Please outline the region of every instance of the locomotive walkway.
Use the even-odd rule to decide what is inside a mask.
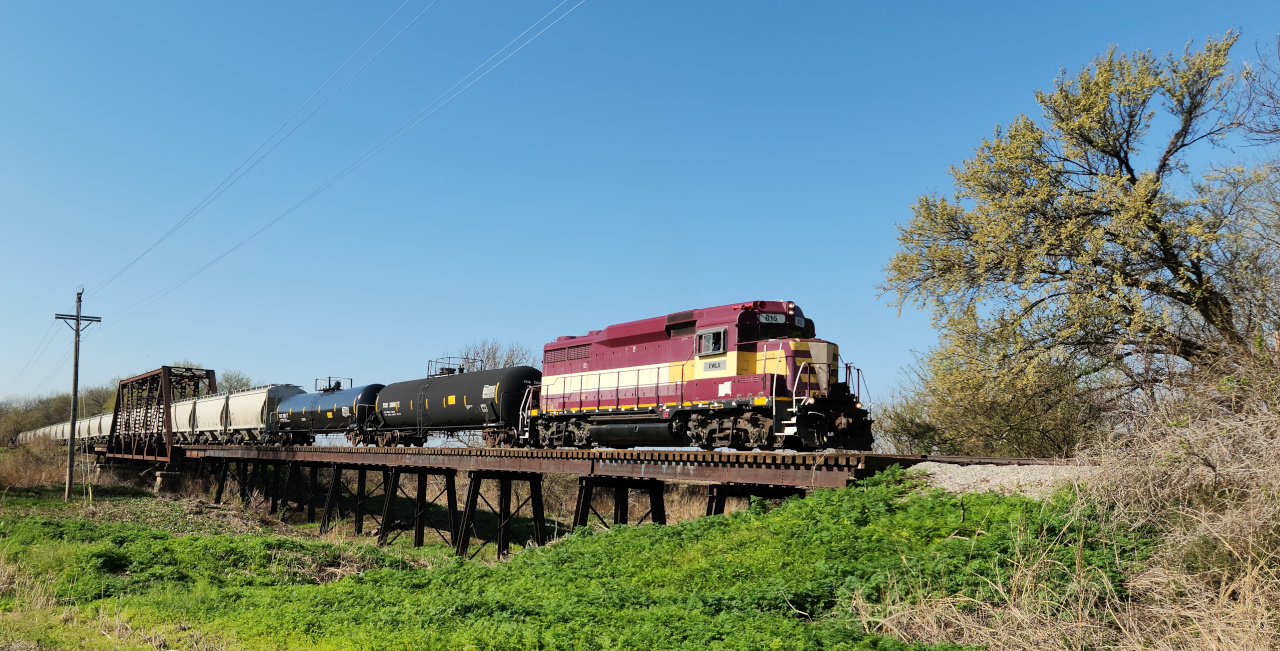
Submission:
[[[401,531],[413,530],[415,546],[423,545],[428,527],[453,546],[458,555],[467,556],[475,527],[478,508],[483,501],[498,518],[497,532],[492,540],[501,556],[507,553],[512,538],[511,521],[526,505],[533,524],[533,543],[546,543],[541,480],[545,473],[578,476],[578,492],[572,526],[585,526],[592,514],[608,525],[591,504],[595,490],[612,490],[614,498],[613,524],[633,522],[628,511],[630,491],[639,491],[648,495],[649,510],[637,520],[665,524],[665,483],[703,484],[708,487],[706,515],[723,513],[728,497],[786,498],[816,488],[839,488],[894,465],[905,467],[928,461],[962,464],[1048,464],[1054,460],[876,454],[853,452],[800,453],[679,450],[554,449],[273,446],[173,446],[167,469],[157,474],[159,480],[179,480],[183,473],[212,478],[216,486],[215,502],[221,502],[229,483],[242,502],[250,505],[256,497],[274,513],[292,503],[314,523],[320,505],[321,533],[329,529],[335,513],[341,518],[344,494],[353,502],[356,533],[362,533],[365,517],[375,521],[380,545]],[[104,446],[95,450],[103,460],[152,462],[155,458],[108,452]],[[490,504],[480,490],[486,481],[498,483],[498,504]],[[512,508],[512,482],[528,485],[528,497]],[[413,503],[413,516],[398,519],[396,507],[399,496]],[[459,511],[456,481],[459,473],[466,473],[467,493]],[[402,475],[416,475],[416,494],[408,495],[399,485]],[[434,522],[428,513],[433,505],[445,511],[441,522]],[[443,487],[430,499],[427,489],[433,476]],[[354,488],[346,480],[354,475]],[[380,501],[381,509],[368,508]]]

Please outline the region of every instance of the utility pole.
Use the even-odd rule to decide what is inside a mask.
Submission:
[[[71,497],[73,479],[76,441],[75,437],[78,413],[78,376],[80,341],[82,331],[90,323],[101,323],[101,317],[82,316],[81,310],[83,287],[77,291],[76,300],[76,310],[74,315],[56,314],[54,319],[63,321],[74,330],[74,352],[70,425],[68,437],[68,447],[67,468],[64,501],[69,501]]]

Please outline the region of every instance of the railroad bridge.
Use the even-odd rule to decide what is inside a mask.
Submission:
[[[1031,464],[1045,460],[893,455],[850,452],[808,453],[633,449],[627,450],[597,449],[589,450],[429,447],[222,446],[161,446],[162,454],[138,453],[108,445],[93,448],[101,461],[156,464],[158,484],[190,476],[214,482],[216,504],[231,494],[249,505],[257,494],[271,514],[290,507],[306,512],[307,522],[320,521],[320,533],[328,532],[345,499],[354,501],[355,532],[363,533],[366,518],[374,522],[379,545],[403,531],[413,530],[415,547],[423,544],[430,528],[462,556],[472,556],[471,537],[496,545],[499,556],[509,553],[513,518],[524,511],[533,523],[532,543],[543,545],[547,540],[542,485],[545,474],[573,475],[579,479],[572,526],[585,526],[592,515],[610,526],[591,504],[596,491],[610,491],[614,498],[613,524],[650,522],[666,524],[665,487],[669,483],[706,485],[706,515],[723,513],[728,497],[787,498],[817,488],[839,488],[896,464],[905,467],[921,462]],[[481,502],[497,517],[496,534],[484,540],[475,530]],[[632,490],[647,497],[648,511],[634,519],[628,511]],[[491,504],[481,491],[486,482],[498,484],[498,504]],[[399,496],[413,503],[413,515],[405,518],[395,510]],[[513,483],[526,484],[528,497],[513,505]],[[405,475],[415,476],[416,491],[410,496],[400,485]],[[460,473],[467,479],[467,491],[460,504],[457,488]],[[432,519],[431,506],[445,513]],[[438,490],[428,490],[433,477]]]

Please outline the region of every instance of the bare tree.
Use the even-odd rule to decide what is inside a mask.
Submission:
[[[1244,76],[1247,81],[1245,97],[1244,101],[1248,118],[1246,125],[1247,134],[1253,140],[1262,144],[1271,144],[1280,142],[1280,37],[1277,37],[1277,46],[1274,51],[1258,50],[1259,61],[1247,71]]]
[[[532,366],[539,369],[541,365],[539,357],[532,349],[517,343],[505,343],[492,339],[482,339],[464,345],[459,353],[460,357],[466,358],[475,361],[468,365],[467,371],[487,370],[515,366]]]

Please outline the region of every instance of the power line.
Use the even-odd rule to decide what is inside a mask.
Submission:
[[[34,391],[38,391],[54,377],[55,377],[57,373],[72,357],[72,351],[68,351],[42,380],[35,386]]]
[[[49,328],[44,334],[37,345],[32,350],[31,355],[23,366],[19,370],[7,388],[6,393],[11,391],[30,368],[47,347],[46,343],[57,324],[56,320],[55,322],[51,323]]]
[[[460,89],[461,85],[570,1],[564,0],[559,4],[417,113],[411,117],[363,154],[279,215],[230,248],[177,281],[128,307],[109,315],[117,323],[146,308],[194,278],[297,210],[408,133],[420,123],[438,111],[532,42],[587,1],[581,0],[557,18]]]
[[[318,95],[391,23],[412,0],[406,0],[403,4],[314,92],[234,169],[192,209],[167,231],[137,256],[89,292],[90,296],[99,292],[193,219],[240,179],[254,168],[339,93],[425,13],[439,1],[434,0],[347,79],[299,122],[260,156],[257,155]]]
[[[189,222],[270,154],[338,94],[419,19],[439,1],[433,0],[329,95],[281,138],[275,140],[277,135],[287,126],[380,34],[413,0],[405,0],[389,18],[369,37],[301,104],[290,115],[191,210],[159,238],[128,263],[90,291],[90,295],[96,294],[116,279]],[[47,350],[52,340],[45,341],[53,330],[52,326],[33,350],[32,355],[13,379],[7,390],[11,391]],[[276,141],[265,153],[261,150],[274,140]],[[42,386],[52,377],[52,373],[38,385]],[[63,360],[55,369],[60,368],[67,360]]]

